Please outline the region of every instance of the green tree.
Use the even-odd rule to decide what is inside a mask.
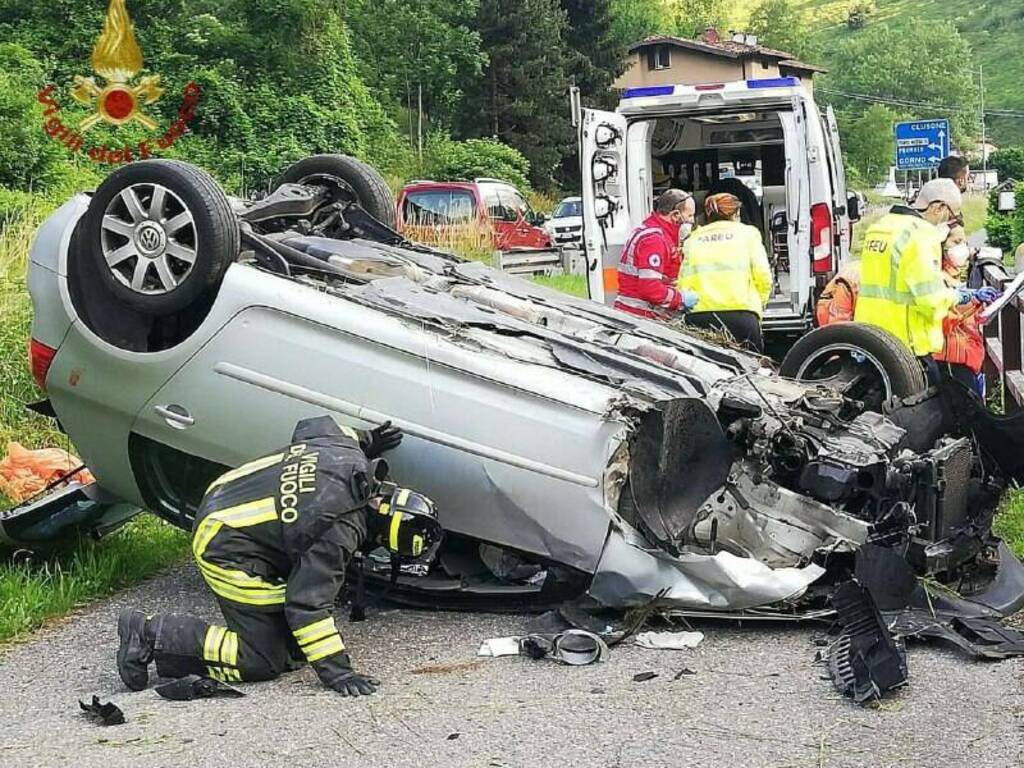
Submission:
[[[953,120],[955,134],[962,138],[969,137],[978,130],[978,91],[971,72],[973,61],[969,46],[953,25],[947,22],[923,21],[914,25],[913,34],[883,25],[870,26],[852,35],[838,46],[829,61],[829,74],[822,85],[822,92],[835,102],[860,111],[865,109],[864,97],[884,100],[915,118],[941,117],[931,105],[952,105],[957,110],[948,116]]]
[[[582,95],[591,103],[611,104],[614,97],[611,91],[612,82],[625,70],[626,42],[620,38],[614,27],[613,0],[561,0],[561,6],[566,14],[568,23],[565,40],[570,49],[570,73],[575,85],[579,87]]]
[[[989,157],[988,164],[989,168],[996,170],[1001,181],[1011,178],[1018,181],[1024,181],[1024,146],[1009,146],[995,152]]]
[[[167,153],[210,167],[229,187],[262,187],[287,163],[312,152],[346,152],[386,166],[404,163],[398,131],[360,78],[346,27],[337,0],[132,0],[129,8],[144,58],[143,74],[158,74],[167,93],[146,110],[164,129],[176,118],[185,85],[194,79],[203,90],[191,131]],[[0,39],[18,42],[47,64],[42,78],[59,86],[56,96],[70,122],[85,116],[85,109],[72,101],[68,92],[74,75],[91,75],[90,53],[103,24],[106,3],[82,4],[67,0],[38,3],[31,0],[0,0]],[[100,125],[88,132],[89,143],[121,146],[155,136],[137,125],[114,128]]]
[[[673,35],[691,39],[700,36],[709,25],[715,27],[725,34],[733,4],[725,0],[612,0],[612,25],[615,35],[627,45],[653,35]]]
[[[536,186],[548,187],[554,170],[572,145],[566,130],[570,61],[566,54],[567,18],[556,0],[482,0],[477,20],[482,49],[489,59],[484,74],[466,93],[458,123],[461,137],[494,137],[519,150],[530,162],[531,180]]]
[[[726,35],[728,23],[734,3],[729,0],[670,0],[668,4],[671,15],[674,35],[690,39],[696,38],[710,26],[719,30],[720,34]]]
[[[42,129],[46,120],[43,114],[43,106],[35,96],[45,83],[43,66],[25,47],[4,42],[0,47],[0,185],[20,189],[43,189],[55,180],[59,168],[67,155],[65,148],[50,138]]]
[[[847,112],[839,113],[844,157],[847,166],[852,169],[863,182],[873,184],[884,179],[894,161],[895,149],[893,134],[893,126],[898,118],[897,114],[885,106],[874,104],[860,114]]]
[[[668,19],[665,0],[611,0],[612,31],[615,37],[626,46],[658,33],[668,33],[674,31],[673,26]]]
[[[494,139],[471,139],[463,141],[454,141],[442,133],[435,133],[429,137],[425,151],[423,172],[427,177],[437,180],[460,180],[484,177],[500,178],[513,184],[523,191],[529,190],[529,163],[523,155],[515,149]]]
[[[382,92],[389,102],[404,106],[410,112],[417,109],[421,87],[423,112],[440,125],[449,125],[466,84],[481,76],[484,59],[480,51],[480,35],[471,28],[479,8],[479,0],[347,0],[347,20],[352,29],[355,50],[361,63],[364,79]]]
[[[815,40],[806,14],[790,0],[763,0],[752,10],[746,31],[758,37],[759,44],[791,53],[797,58],[807,61],[812,61],[820,55],[820,49]]]

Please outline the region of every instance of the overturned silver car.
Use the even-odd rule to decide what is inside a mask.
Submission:
[[[289,168],[273,193],[258,201],[231,200],[199,169],[173,161],[143,161],[117,170],[91,195],[75,196],[43,224],[32,248],[29,283],[34,305],[33,364],[55,414],[106,492],[187,528],[207,483],[228,468],[286,443],[296,420],[324,412],[358,428],[394,421],[408,436],[390,460],[395,477],[435,498],[448,536],[435,561],[406,568],[391,595],[430,604],[545,602],[585,592],[605,607],[629,607],[653,600],[696,613],[743,611],[772,616],[813,615],[866,543],[896,550],[921,574],[931,574],[1003,614],[1024,603],[1024,581],[1017,562],[990,530],[1002,485],[1019,468],[1001,466],[953,416],[967,412],[957,393],[929,392],[886,403],[885,416],[826,384],[783,379],[763,360],[406,241],[391,228],[395,214],[385,186],[373,170],[350,158],[318,155]],[[389,564],[374,564],[383,580]]]

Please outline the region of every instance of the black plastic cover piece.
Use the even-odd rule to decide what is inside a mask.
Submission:
[[[176,701],[190,701],[195,699],[217,697],[225,697],[236,698],[246,696],[242,691],[226,683],[207,677],[193,674],[180,678],[174,679],[155,687],[155,691],[163,698]]]
[[[80,707],[84,713],[98,724],[106,726],[123,724],[127,721],[122,710],[112,702],[101,702],[97,695],[93,695],[91,703],[87,704],[79,699]]]
[[[905,649],[892,636],[868,590],[854,579],[840,585],[832,595],[831,602],[837,613],[837,619],[843,628],[838,640],[833,644],[828,657],[829,674],[837,689],[860,705],[879,700],[886,692],[905,685],[909,679]]]

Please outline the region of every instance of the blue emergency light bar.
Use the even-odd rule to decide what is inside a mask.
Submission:
[[[624,91],[622,99],[653,97],[674,95],[677,87],[673,85],[660,85],[628,88]],[[753,79],[744,81],[747,89],[763,89],[799,86],[799,80],[795,77],[779,77],[777,78]],[[683,88],[692,88],[697,91],[712,90],[719,90],[725,87],[725,83],[686,86],[677,86]]]
[[[623,95],[623,99],[671,95],[674,93],[675,85],[665,85],[663,86],[635,87],[626,89]]]
[[[748,80],[746,82],[747,87],[751,89],[755,89],[798,86],[799,82],[796,77],[780,77],[778,78],[772,78]]]

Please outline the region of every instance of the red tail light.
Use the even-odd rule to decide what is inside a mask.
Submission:
[[[47,374],[54,358],[56,354],[57,350],[46,345],[32,338],[29,344],[29,359],[32,375],[38,387],[45,391],[46,387],[45,383]]]
[[[833,257],[832,214],[828,205],[824,203],[819,203],[812,206],[810,212],[811,227],[810,238],[811,243],[813,272],[818,273],[832,272],[834,268]]]

